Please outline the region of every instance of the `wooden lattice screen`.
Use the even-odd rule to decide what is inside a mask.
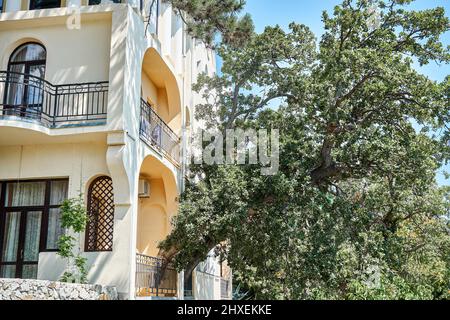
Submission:
[[[95,179],[90,185],[88,193],[88,202],[87,207],[88,221],[86,231],[85,251],[89,252],[98,251],[112,251],[113,245],[114,212],[114,204],[113,187],[111,178],[104,176]]]

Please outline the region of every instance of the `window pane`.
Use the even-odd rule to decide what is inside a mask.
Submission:
[[[6,193],[5,206],[9,207],[14,206],[43,206],[45,198],[45,182],[20,182],[18,183],[8,183]]]
[[[2,262],[15,262],[17,259],[17,255],[19,240],[19,236],[20,222],[21,212],[7,212],[5,222],[5,233],[3,237],[3,243]]]
[[[49,250],[54,250],[58,249],[57,243],[59,238],[63,233],[63,229],[61,225],[61,218],[60,209],[58,208],[53,208],[55,209],[50,209],[49,214],[48,223],[47,240],[46,249]]]
[[[67,199],[68,187],[68,182],[69,181],[66,180],[62,181],[53,181],[51,182],[50,201],[50,205],[61,205],[64,200]]]
[[[31,43],[23,45],[19,48],[21,49],[16,50],[12,56],[10,61],[13,63],[16,62],[26,62],[40,60],[45,60],[46,58],[46,52],[44,48],[40,45],[35,43]]]
[[[45,73],[45,65],[36,65],[29,67],[29,74],[27,82],[27,93],[26,97],[27,109],[27,116],[31,117],[35,116],[40,117],[42,106],[44,93],[44,89],[45,85],[42,79]]]
[[[24,96],[24,89],[25,87],[24,80],[25,64],[14,64],[9,67],[9,71],[12,72],[8,74],[8,85],[7,89],[6,102],[9,106],[13,106],[22,105]]]
[[[26,262],[38,261],[39,257],[39,246],[41,223],[42,215],[40,211],[36,211],[32,212],[28,212],[26,222],[26,229],[24,249],[24,253],[23,257]]]
[[[32,265],[24,265],[22,269],[22,278],[25,279],[37,279],[38,264],[34,264]]]
[[[16,275],[16,266],[14,265],[2,265],[4,266],[0,266],[0,278],[16,278],[15,273]]]
[[[36,9],[40,9],[53,8],[60,7],[60,0],[31,0],[30,3],[30,8],[31,10]]]

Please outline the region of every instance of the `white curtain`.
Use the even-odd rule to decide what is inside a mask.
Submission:
[[[19,236],[20,221],[21,213],[19,212],[6,212],[6,219],[5,232],[3,242],[4,243],[2,256],[3,258],[3,262],[12,262],[16,261],[18,248]]]
[[[67,198],[68,188],[68,183],[65,179],[60,181],[53,181],[51,182],[50,201],[50,205],[61,205],[63,201]]]
[[[23,255],[24,257],[24,261],[32,262],[33,261],[38,261],[39,255],[39,246],[40,234],[42,215],[41,211],[32,211],[27,212],[26,229],[24,251]]]
[[[41,211],[30,211],[26,212],[26,220],[25,241],[23,249],[23,260],[25,263],[22,270],[22,278],[32,279],[37,277],[37,262],[39,258],[39,248],[42,218],[43,212]],[[44,206],[45,202],[45,196],[46,182],[19,182],[7,184],[5,207]],[[3,237],[3,253],[2,251],[3,262],[16,262],[21,257],[18,257],[19,241],[19,235],[21,219],[23,217],[21,212],[6,212],[6,218],[5,233]],[[50,208],[49,215],[47,241],[47,249],[57,249],[57,241],[62,233],[60,214],[60,208]],[[55,206],[60,205],[67,197],[68,181],[52,181],[50,185],[50,205]],[[16,266],[2,266],[0,272],[0,277],[10,278],[15,276],[16,270]],[[28,265],[27,262],[34,263]]]
[[[58,248],[57,243],[59,238],[63,233],[63,229],[61,226],[61,219],[60,214],[61,216],[60,209],[58,208],[53,208],[49,210],[48,227],[47,238],[47,242],[46,249],[51,250],[55,250]]]
[[[19,206],[17,207],[26,206],[43,206],[45,199],[45,182],[20,182],[18,183],[10,183],[7,185],[6,196],[6,201],[5,206],[10,207]]]
[[[61,213],[59,208],[52,208],[49,210],[48,223],[47,241],[46,248],[52,250],[57,249],[57,242],[59,238],[64,232],[61,226]],[[61,205],[63,201],[67,198],[68,188],[68,181],[51,181],[50,200],[50,205]]]
[[[25,64],[20,64],[16,65],[10,65],[9,71],[21,73],[19,74],[12,73],[8,75],[7,94],[7,99],[6,104],[10,106],[19,106],[23,104],[24,90],[25,86],[24,85],[24,77],[23,73],[25,72]]]
[[[23,257],[25,262],[37,262],[39,258],[39,248],[40,232],[42,216],[42,211],[36,211],[34,212],[27,212],[27,217],[25,241]],[[32,264],[30,265],[24,265],[22,269],[22,278],[27,279],[37,279],[37,272],[38,264]]]
[[[3,242],[3,247],[2,258],[3,262],[15,262],[17,259],[17,254],[19,239],[20,220],[21,214],[20,212],[6,212],[6,218],[5,233],[2,240]],[[16,271],[16,265],[5,265],[1,267],[0,277],[5,278],[14,278]]]

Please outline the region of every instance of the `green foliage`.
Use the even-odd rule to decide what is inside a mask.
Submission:
[[[251,17],[247,14],[238,18],[238,14],[243,8],[246,2],[242,0],[163,0],[170,3],[175,10],[183,19],[187,26],[187,31],[194,37],[203,40],[205,44],[210,45],[214,43],[216,35],[220,35],[223,43],[235,47],[242,46],[253,32],[253,23]]]
[[[87,218],[86,211],[83,199],[80,195],[78,198],[68,199],[64,201],[61,207],[62,218],[61,221],[63,228],[72,228],[76,233],[80,233],[84,231],[87,223]]]
[[[402,0],[380,1],[343,1],[331,15],[323,13],[325,32],[318,43],[307,26],[292,23],[287,32],[278,27],[267,27],[262,34],[254,35],[241,48],[224,45],[218,50],[224,61],[222,73],[211,78],[202,75],[194,88],[204,96],[206,102],[197,106],[197,117],[213,128],[276,128],[280,130],[280,171],[274,176],[261,176],[258,166],[191,166],[191,174],[196,182],[188,186],[180,205],[179,215],[175,218],[173,232],[160,247],[174,259],[179,269],[190,268],[204,258],[212,247],[233,267],[235,281],[239,282],[258,299],[449,299],[450,269],[449,187],[437,187],[435,180],[437,170],[450,159],[449,132],[449,78],[440,83],[430,80],[413,68],[413,61],[450,63],[449,51],[440,41],[440,35],[449,30],[450,24],[442,8],[410,12],[403,6],[411,1]],[[419,124],[424,130],[415,130],[413,123]],[[267,106],[280,105],[276,110]]]
[[[73,237],[68,235],[61,235],[59,239],[58,240],[58,249],[59,247],[58,255],[64,258],[68,258],[72,256],[72,252],[74,244],[74,242],[77,240]]]
[[[61,206],[61,225],[69,234],[62,235],[58,240],[58,255],[67,260],[67,269],[61,278],[61,281],[73,283],[75,282],[86,283],[88,270],[87,270],[86,265],[87,259],[81,256],[81,250],[77,245],[80,241],[80,235],[85,229],[88,219],[82,195],[77,198],[69,199],[65,200]],[[78,235],[75,237],[71,234]]]

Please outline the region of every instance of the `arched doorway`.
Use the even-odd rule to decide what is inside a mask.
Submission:
[[[170,169],[153,156],[148,156],[144,160],[141,166],[139,180],[139,189],[136,248],[137,253],[136,262],[136,292],[137,296],[160,296],[173,297],[177,295],[177,272],[171,265],[167,266],[164,273],[160,273],[164,265],[164,260],[158,256],[159,251],[158,244],[166,238],[170,232],[171,228],[171,218],[176,214],[178,207],[177,199],[178,193],[175,176]]]
[[[46,49],[40,43],[30,42],[21,45],[11,54],[8,65],[8,69],[6,79],[6,87],[4,99],[4,114],[17,116],[35,119],[40,117],[42,109],[43,99],[45,87]]]

